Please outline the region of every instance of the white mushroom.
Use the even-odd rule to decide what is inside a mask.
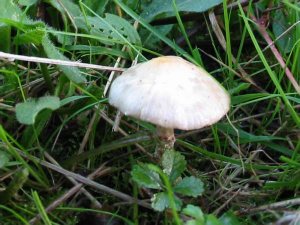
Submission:
[[[229,110],[230,98],[226,90],[210,75],[203,69],[177,56],[162,56],[136,65],[130,68],[117,78],[112,83],[109,95],[109,103],[117,108],[124,114],[138,119],[156,124],[159,137],[166,142],[168,146],[172,148],[175,140],[174,135],[174,128],[186,130],[198,129],[213,124],[222,118]]]

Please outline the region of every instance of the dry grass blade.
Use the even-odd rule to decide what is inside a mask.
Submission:
[[[37,57],[32,57],[20,55],[12,54],[1,52],[0,53],[0,58],[8,59],[10,61],[18,60],[32,62],[43,63],[56,65],[60,65],[76,67],[87,68],[99,70],[116,71],[122,72],[126,70],[122,68],[111,67],[85,63],[75,62],[66,61],[62,60],[53,59]]]

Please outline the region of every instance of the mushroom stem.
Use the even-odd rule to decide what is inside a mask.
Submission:
[[[156,148],[155,155],[155,157],[160,158],[167,149],[173,149],[175,141],[176,141],[174,134],[174,129],[172,128],[167,128],[159,126],[157,126],[157,133],[160,142]]]

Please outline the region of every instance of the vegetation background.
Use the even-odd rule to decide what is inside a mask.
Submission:
[[[300,62],[300,2],[295,0],[241,0],[237,1],[215,0],[99,0],[0,0],[0,220],[0,224],[61,224],[65,225],[86,224],[233,224],[300,224],[300,135],[299,98]],[[140,62],[162,55],[178,55],[206,69],[228,90],[231,96],[231,109],[226,118],[213,126],[189,132],[177,131],[176,152],[170,153],[172,168],[177,174],[175,180],[165,173],[152,159],[156,143],[154,125],[123,116],[116,133],[112,131],[116,110],[107,104],[107,91],[111,78],[135,62]],[[31,62],[3,56],[3,52],[18,55],[39,57],[107,66],[99,69],[73,67],[40,63],[35,58]],[[178,182],[185,186],[179,191]]]

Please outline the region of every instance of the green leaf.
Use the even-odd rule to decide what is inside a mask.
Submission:
[[[9,52],[10,52],[11,44],[11,27],[0,23],[0,30],[1,38],[0,47],[0,51]]]
[[[160,38],[158,37],[150,31],[145,29],[141,29],[140,31],[140,35],[142,38],[143,43],[143,47],[150,49],[157,49],[159,52],[159,50],[161,47]],[[173,24],[171,25],[166,25],[156,26],[156,30],[161,36],[165,36],[170,33],[170,32],[174,26]]]
[[[201,180],[192,176],[190,177],[184,177],[174,188],[174,192],[182,194],[188,196],[196,197],[202,194],[204,190],[203,183]]]
[[[118,16],[111,14],[106,14],[106,18],[96,17],[80,17],[75,19],[76,23],[79,28],[87,29],[85,22],[86,20],[90,29],[90,33],[99,37],[103,37],[104,38],[102,42],[105,44],[110,45],[114,44],[113,42],[123,43],[127,43],[140,44],[141,42],[139,35],[134,27],[126,20]],[[110,41],[105,41],[105,39],[112,40]]]
[[[163,155],[162,158],[162,165],[164,173],[166,173],[168,176],[172,184],[182,173],[186,168],[186,161],[183,155],[180,154],[180,153],[173,150],[166,150]]]
[[[206,221],[205,225],[223,225],[214,215],[210,214],[208,215],[206,215]]]
[[[151,203],[152,208],[156,210],[161,212],[166,209],[170,207],[170,201],[167,193],[165,192],[162,192],[154,194],[151,200],[152,204]],[[181,206],[182,206],[182,202],[178,197],[174,196],[176,210],[180,210]]]
[[[150,169],[149,169],[147,164],[140,164],[138,165],[134,165],[131,173],[133,180],[141,186],[148,188],[157,189],[161,189],[161,184],[162,182],[159,176],[159,174]]]
[[[20,20],[22,13],[21,9],[15,4],[14,3],[13,1],[9,0],[1,0],[1,9],[3,10],[0,10],[0,18],[5,18],[15,20],[17,21]],[[1,27],[1,22],[0,25]]]
[[[288,99],[298,104],[300,104],[300,98],[293,97],[291,96],[287,96]]]
[[[239,128],[236,128],[236,131],[230,124],[224,123],[218,123],[216,126],[217,128],[226,133],[235,136],[239,136],[240,140],[241,138],[241,143],[256,142],[268,141],[277,140],[286,140],[285,138],[281,137],[261,135],[255,135],[251,133],[249,133]],[[238,130],[238,134],[237,132]]]
[[[84,96],[74,96],[68,97],[60,101],[60,105],[61,107],[71,102],[82,99],[88,98],[91,96],[87,96],[83,95]]]
[[[200,221],[203,221],[204,223],[204,215],[202,211],[199,207],[189,204],[181,211],[186,215],[192,217]]]
[[[43,39],[45,35],[46,34],[44,30],[39,29],[35,29],[33,30],[25,31],[24,33],[19,35],[15,37],[14,42],[14,43],[19,45],[22,44],[32,44],[39,45],[41,44]]]
[[[29,18],[24,16],[24,18],[21,18],[23,19],[19,21],[13,18],[14,19],[8,18],[1,18],[0,16],[0,22],[4,23],[5,24],[12,26],[22,31],[23,32],[29,31],[31,30],[44,28],[47,26],[41,21],[34,21],[30,19]],[[1,26],[1,23],[0,24]]]
[[[19,0],[18,3],[19,4],[25,6],[30,6],[36,3],[38,0]]]
[[[64,49],[71,51],[79,51],[77,52],[81,54],[100,55],[115,56],[124,58],[125,59],[129,59],[128,53],[117,49],[110,48],[109,46],[105,47],[99,46],[81,45],[69,45],[64,47],[66,48]]]
[[[231,100],[231,104],[233,105],[244,104],[242,103],[253,102],[258,102],[267,98],[278,97],[278,95],[273,95],[265,93],[256,93],[252,94],[246,94],[242,95],[232,96]]]
[[[233,212],[229,211],[227,212],[225,212],[219,219],[222,225],[241,225],[241,224],[238,219],[234,214]]]
[[[186,221],[184,225],[203,225],[203,222],[196,220],[188,220],[187,223]]]
[[[223,2],[221,1],[223,0],[209,0],[211,1],[203,0],[176,0],[176,6],[178,11],[191,12],[203,12]],[[150,21],[156,16],[163,13],[172,13],[174,16],[174,10],[172,4],[172,0],[163,0],[165,1],[157,0],[152,0],[150,4],[146,6],[145,5],[145,9],[142,13],[141,16],[147,20],[148,21]]]
[[[9,161],[9,155],[5,152],[0,150],[0,169],[4,167],[5,165],[6,167],[6,165]]]
[[[277,38],[283,34],[288,29],[290,25],[288,20],[288,16],[283,14],[285,13],[281,10],[277,10],[272,21],[272,27],[275,38]],[[296,40],[294,38],[294,29],[292,29],[284,35],[279,39],[276,42],[276,44],[283,53],[289,53],[292,49],[295,42],[296,44]]]
[[[66,14],[71,15],[72,18],[77,17],[82,15],[82,14],[78,5],[73,2],[74,1],[68,0],[59,0],[61,1],[53,0],[49,0],[49,4],[50,4],[60,12],[61,14],[66,15]]]
[[[43,39],[42,44],[46,54],[49,58],[62,60],[69,61],[69,59],[62,54],[57,50],[53,44],[48,38],[46,35]],[[75,83],[81,83],[86,82],[86,78],[81,74],[79,69],[75,67],[65,66],[58,65],[58,66],[64,73],[69,79]]]
[[[60,106],[60,101],[58,97],[52,96],[44,96],[46,97],[41,97],[37,99],[30,99],[29,101],[22,103],[17,104],[16,107],[16,115],[17,119],[20,123],[30,125],[34,124],[37,114],[44,109],[49,108],[47,109],[55,110],[59,108]]]
[[[3,10],[0,10],[0,27],[4,24],[8,24],[9,25],[14,26],[19,29],[23,28],[23,32],[25,28],[29,29],[29,28],[33,29],[37,27],[37,26],[41,26],[44,27],[45,25],[43,22],[39,21],[34,21],[25,15],[22,11],[13,1],[9,0],[1,0],[1,5],[0,5]]]
[[[252,85],[249,83],[239,83],[237,86],[229,90],[228,91],[231,96],[235,94],[239,94],[241,91],[246,90]]]

